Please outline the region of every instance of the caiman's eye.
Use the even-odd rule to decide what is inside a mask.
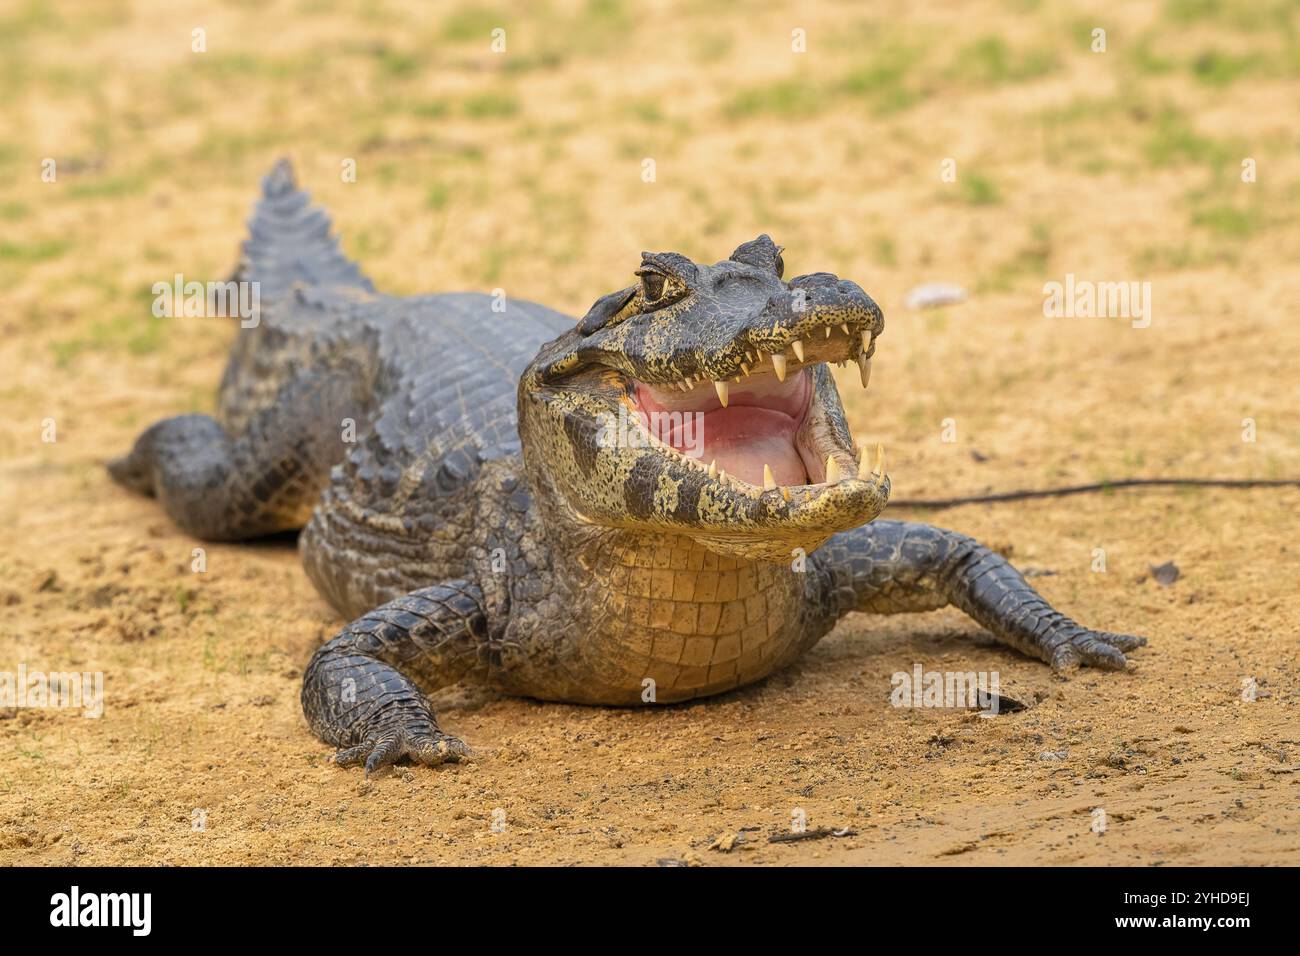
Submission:
[[[663,296],[665,287],[665,277],[658,273],[646,272],[641,277],[643,296],[647,303],[654,303]]]

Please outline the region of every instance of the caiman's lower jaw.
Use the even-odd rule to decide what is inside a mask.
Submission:
[[[627,405],[647,433],[648,444],[659,446],[662,453],[702,472],[725,488],[752,496],[777,491],[788,503],[796,492],[802,499],[844,482],[871,482],[885,489],[882,447],[873,456],[854,446],[838,415],[828,415],[814,377],[818,357],[834,360],[848,351],[857,354],[863,388],[868,384],[873,343],[869,332],[861,333],[863,349],[858,351],[858,337],[846,331],[809,345],[796,341],[783,353],[748,352],[738,375],[728,381],[692,377],[674,385],[653,385],[631,379],[627,392]],[[825,374],[823,388],[835,391],[832,379]]]

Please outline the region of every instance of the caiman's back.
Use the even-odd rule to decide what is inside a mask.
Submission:
[[[571,319],[531,303],[510,302],[505,312],[493,312],[491,296],[463,293],[403,299],[383,298],[345,336],[362,355],[373,356],[373,374],[367,378],[365,407],[328,423],[342,443],[339,459],[301,539],[305,569],[324,596],[344,614],[353,615],[446,576],[464,573],[478,477],[486,463],[499,459],[519,460],[520,443],[515,412],[518,377],[540,345],[573,324]]]

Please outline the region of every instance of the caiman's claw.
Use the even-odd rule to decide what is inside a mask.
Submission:
[[[1083,665],[1110,670],[1121,670],[1126,667],[1127,661],[1124,653],[1145,645],[1148,641],[1143,637],[1107,632],[1083,631],[1054,650],[1050,662],[1053,670],[1059,673],[1068,673]]]
[[[425,729],[411,728],[409,718],[403,726],[388,729],[359,745],[339,751],[330,759],[341,767],[352,767],[364,763],[366,776],[404,759],[426,766],[436,766],[445,762],[456,762],[471,755],[470,748],[458,738],[445,734],[432,725]]]

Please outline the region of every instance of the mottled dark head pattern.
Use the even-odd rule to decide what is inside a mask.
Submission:
[[[861,462],[845,424],[842,406],[826,362],[858,361],[865,386],[883,316],[877,304],[856,284],[824,272],[784,279],[783,251],[764,234],[713,265],[698,264],[677,253],[643,253],[634,284],[599,298],[572,331],[545,346],[522,377],[519,395],[521,433],[534,478],[550,484],[562,506],[600,525],[678,530],[721,552],[787,560],[792,548],[812,549],[833,533],[870,521],[885,505],[889,484],[882,473],[872,479],[872,461]],[[671,412],[701,418],[705,450],[722,452],[701,456],[655,427],[638,431],[638,420]],[[782,450],[775,470],[788,480],[767,480],[774,470],[758,460],[773,443]]]

